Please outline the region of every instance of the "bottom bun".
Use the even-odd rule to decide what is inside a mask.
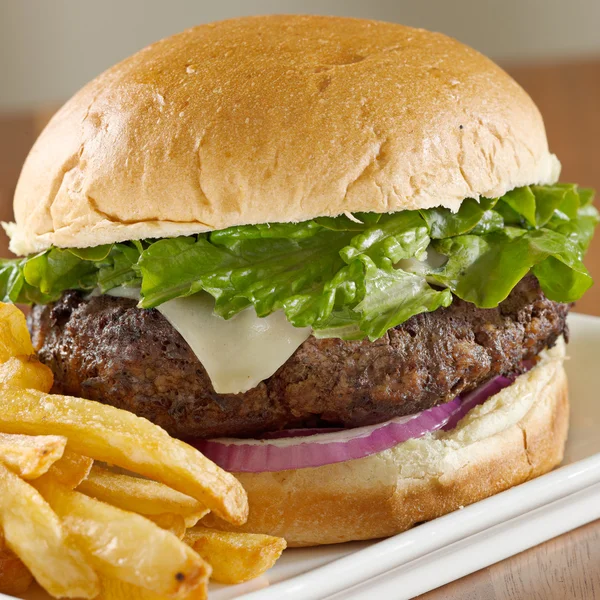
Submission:
[[[452,431],[437,432],[402,443],[392,448],[365,458],[320,467],[274,472],[235,474],[248,492],[250,507],[249,521],[239,530],[285,537],[289,546],[319,545],[391,536],[504,490],[547,472],[561,462],[568,429],[568,395],[566,374],[563,367],[565,345],[562,338],[553,349],[542,354],[537,365],[528,372],[518,377],[514,383],[469,412]],[[202,524],[225,529],[233,529],[226,523],[209,514]]]

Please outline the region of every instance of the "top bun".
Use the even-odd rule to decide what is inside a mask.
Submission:
[[[356,211],[384,212],[441,206],[457,210],[464,198],[497,197],[518,186],[556,181],[559,163],[549,152],[543,121],[531,98],[503,70],[474,50],[444,35],[394,24],[357,19],[309,16],[260,16],[198,26],[151,45],[100,75],[75,95],[50,121],[25,162],[15,195],[16,224],[9,227],[12,251],[24,255],[50,247],[85,247],[131,239],[167,237],[254,223],[298,221]]]

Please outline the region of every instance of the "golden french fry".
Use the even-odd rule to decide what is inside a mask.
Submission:
[[[162,513],[164,514],[146,515],[144,517],[150,520],[161,528],[170,532],[181,540],[184,536],[186,531],[186,524],[183,516],[171,513]]]
[[[27,568],[19,558],[6,546],[3,536],[0,531],[0,593],[14,595],[26,592],[33,580],[33,577]]]
[[[61,519],[69,535],[85,553],[96,570],[106,578],[121,580],[152,591],[158,594],[181,598],[200,585],[210,575],[210,566],[187,545],[169,532],[162,529],[147,519],[136,514],[127,512],[72,490],[47,475],[35,481],[35,485]]]
[[[184,520],[186,528],[187,529],[191,528],[198,524],[201,519],[209,513],[208,509],[206,509],[202,514],[192,515],[184,517]]]
[[[119,580],[109,579],[101,577],[101,593],[97,600],[172,600],[168,597],[159,595],[150,591]],[[208,597],[207,582],[206,579],[199,585],[180,600],[206,600]]]
[[[9,468],[22,478],[27,479],[37,478],[49,470],[53,463],[60,459],[64,452],[67,442],[65,437],[52,435],[44,436],[33,436],[17,434],[6,434],[0,433],[0,462]]]
[[[196,524],[198,520],[207,514],[208,510],[200,502],[165,485],[154,481],[120,473],[116,473],[94,464],[89,476],[79,485],[78,490],[92,497],[129,511],[144,515],[156,515],[171,513],[183,516],[186,520],[186,526],[191,527],[190,523]]]
[[[0,362],[4,362],[12,357],[21,355],[26,356],[34,354],[34,351],[28,331],[24,314],[13,304],[0,303]]]
[[[20,388],[30,388],[45,392],[49,392],[53,384],[53,373],[47,366],[37,360],[36,356],[18,356],[7,359],[4,363],[0,364],[0,384],[5,384]]]
[[[232,584],[244,582],[259,576],[272,567],[286,547],[286,541],[282,538],[259,534],[253,534],[213,530],[200,526],[187,531],[184,540],[206,560],[210,562],[213,570],[211,578],[218,582]]]
[[[67,448],[61,458],[52,465],[48,472],[53,477],[62,484],[72,489],[76,488],[87,477],[91,470],[93,465],[93,459],[76,453]]]
[[[43,588],[52,595],[58,597],[70,597],[93,598],[99,593],[99,582],[96,575],[80,551],[71,544],[59,519],[39,493],[30,485],[4,466],[0,464],[0,525],[3,531],[7,546],[19,557]]]
[[[247,518],[248,506],[246,493],[241,485],[234,477],[217,466],[192,447],[169,436],[163,429],[132,413],[93,401],[79,398],[47,394],[34,390],[24,390],[0,386],[0,430],[8,433],[47,434],[63,435],[69,439],[69,448],[83,455],[127,469],[163,483],[179,491],[190,495],[219,516],[236,525],[244,523]]]

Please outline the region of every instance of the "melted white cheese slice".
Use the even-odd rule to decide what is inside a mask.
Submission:
[[[311,334],[311,328],[297,328],[290,324],[282,310],[260,319],[251,307],[226,320],[213,313],[214,300],[209,294],[200,293],[192,296],[170,300],[157,307],[188,344],[204,367],[217,393],[242,393],[254,387],[277,371]],[[118,287],[108,291],[107,295],[139,300],[139,288]]]
[[[217,393],[239,393],[247,391],[275,373],[311,334],[311,328],[297,328],[290,324],[281,310],[260,319],[252,306],[227,320],[213,314],[214,300],[209,294],[201,293],[193,296],[171,300],[156,307],[183,337],[204,367]]]

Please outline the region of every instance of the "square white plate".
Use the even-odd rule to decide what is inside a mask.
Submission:
[[[227,600],[243,596],[249,600],[305,600],[327,598],[360,598],[379,597],[410,598],[461,577],[600,517],[600,395],[595,377],[600,357],[600,318],[574,314],[569,319],[571,335],[566,366],[569,378],[571,413],[570,433],[564,461],[561,467],[548,474],[386,540],[375,542],[361,542],[314,548],[287,550],[274,568],[264,576],[245,584],[234,586],[211,585],[211,600]],[[40,600],[48,598],[41,590],[34,588],[25,596],[29,600]]]

